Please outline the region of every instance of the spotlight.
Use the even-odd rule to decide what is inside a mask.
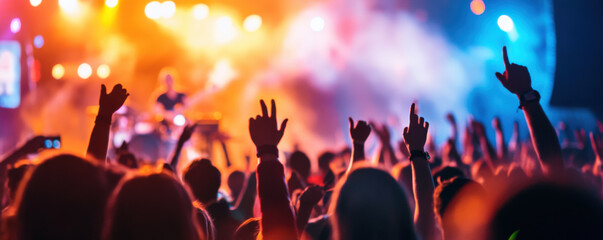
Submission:
[[[53,66],[51,74],[52,74],[53,78],[55,78],[57,80],[61,79],[64,75],[65,73],[65,69],[61,64],[57,64]]]
[[[209,16],[209,7],[205,4],[198,4],[193,7],[193,17],[198,20],[202,20]]]
[[[485,9],[485,5],[483,1],[481,0],[473,0],[470,5],[471,11],[476,15],[480,15],[484,13]]]
[[[176,6],[174,2],[172,1],[166,1],[162,3],[160,8],[161,10],[161,17],[164,18],[170,18],[174,16],[176,12]]]
[[[508,16],[506,15],[502,15],[498,18],[498,22],[497,20],[498,25],[501,30],[506,32],[510,32],[514,30],[514,23],[512,19]]]
[[[160,3],[157,1],[151,1],[153,2],[149,2],[145,7],[145,15],[150,19],[156,20],[162,17],[162,8],[161,3]]]
[[[219,43],[225,43],[229,42],[234,39],[237,34],[237,30],[234,26],[233,24],[233,20],[229,17],[228,16],[224,16],[217,19],[214,26],[214,40]]]
[[[261,26],[262,24],[262,18],[258,15],[250,15],[245,19],[243,24],[246,31],[251,32],[257,31]]]
[[[84,63],[80,64],[77,70],[78,76],[83,79],[88,79],[92,74],[92,70],[91,66],[87,63]]]
[[[15,34],[19,32],[21,29],[21,20],[19,18],[15,18],[11,20],[10,27],[10,31]]]
[[[311,20],[310,25],[311,29],[316,32],[321,31],[323,30],[325,26],[325,22],[323,18],[319,17],[315,17]]]
[[[38,35],[34,37],[34,42],[33,40],[34,47],[38,49],[42,48],[45,42],[44,43],[44,39],[42,35]]]
[[[117,7],[118,1],[119,0],[106,0],[105,3],[106,6],[110,8],[114,8],[116,5]]]
[[[110,67],[106,64],[101,64],[97,69],[97,76],[102,79],[105,79],[109,77],[111,73]]]
[[[181,114],[176,115],[173,119],[173,123],[177,126],[184,126],[186,122],[186,118]]]
[[[59,0],[58,2],[61,9],[67,13],[72,14],[73,14],[77,12],[79,3],[78,0]]]
[[[35,7],[39,6],[41,4],[42,0],[31,0],[29,1],[32,6]]]

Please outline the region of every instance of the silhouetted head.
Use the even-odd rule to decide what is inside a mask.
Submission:
[[[445,166],[434,171],[433,178],[434,183],[436,187],[442,182],[449,180],[456,177],[463,178],[465,178],[465,175],[461,169],[455,167]]]
[[[131,153],[125,153],[119,155],[117,161],[118,159],[118,163],[122,165],[131,169],[135,169],[138,168],[138,164],[136,159],[134,155]]]
[[[290,168],[298,173],[302,179],[302,180],[307,181],[308,178],[310,174],[311,168],[311,164],[310,160],[305,153],[304,153],[300,151],[296,151],[291,154],[291,155],[288,160],[288,165]]]
[[[216,200],[217,196],[221,183],[221,173],[217,168],[213,166],[210,160],[206,159],[202,159],[200,160],[195,160],[185,169],[183,178],[185,182],[189,185],[196,199],[205,204],[209,203]]]
[[[362,167],[354,170],[344,179],[338,185],[334,193],[331,208],[333,212],[333,219],[334,239],[340,240],[363,239],[380,239],[384,240],[393,239],[417,239],[414,227],[414,224],[406,195],[398,183],[386,172],[378,169],[367,167]]]
[[[17,193],[16,203],[17,209],[16,217],[17,225],[15,231],[17,239],[100,239],[105,207],[109,191],[106,186],[103,169],[88,161],[72,155],[59,155],[46,160],[37,166],[24,177],[24,182]]]
[[[579,186],[562,185],[551,183],[538,183],[525,188],[514,195],[501,206],[490,223],[490,235],[488,239],[501,239],[507,240],[516,231],[516,239],[520,240],[527,239],[599,239],[603,234],[603,205],[600,198],[596,193],[588,191]]]
[[[235,240],[256,240],[258,235],[260,231],[260,218],[252,218],[248,219],[239,226],[235,232],[233,238]]]
[[[169,175],[161,173],[142,175],[123,180],[113,193],[109,202],[103,235],[103,239],[160,239],[193,240],[201,239],[200,230],[196,218],[196,214],[191,197],[185,187],[177,180]]]
[[[323,172],[328,172],[330,169],[330,163],[334,160],[336,156],[334,153],[330,152],[323,152],[318,158],[318,162],[319,170]]]
[[[227,182],[229,188],[231,192],[231,195],[232,199],[236,201],[245,184],[246,177],[244,173],[240,171],[236,170],[233,170],[228,177]]]
[[[475,231],[483,229],[484,215],[480,215],[486,212],[487,197],[485,189],[478,182],[464,178],[455,177],[441,183],[434,191],[434,208],[440,222],[446,240],[455,239],[475,239],[476,234],[480,233]]]
[[[14,199],[20,183],[25,176],[26,172],[34,166],[30,164],[21,164],[21,165],[11,168],[7,170],[7,185],[9,192],[11,201],[14,201]]]

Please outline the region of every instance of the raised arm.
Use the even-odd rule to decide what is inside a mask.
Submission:
[[[297,223],[298,233],[300,237],[304,231],[310,217],[314,208],[323,197],[325,193],[322,186],[311,186],[306,188],[299,198],[299,207],[297,213]]]
[[[284,168],[282,164],[278,161],[278,150],[277,146],[283,135],[288,120],[286,118],[282,123],[279,131],[276,118],[276,109],[274,101],[272,99],[272,113],[269,117],[267,108],[263,100],[261,100],[262,116],[259,115],[255,118],[249,118],[249,130],[251,138],[257,149],[257,155],[260,160],[257,169],[257,187],[260,200],[260,206],[262,214],[261,225],[261,232],[263,239],[270,240],[281,240],[298,239],[297,233],[295,216],[290,204],[289,195],[285,179]]]
[[[170,164],[173,170],[175,170],[175,174],[177,172],[177,168],[181,152],[182,149],[184,144],[191,138],[193,132],[197,125],[193,124],[194,125],[189,125],[185,126],[178,140],[176,148],[174,150]]]
[[[351,171],[353,164],[358,162],[366,160],[364,148],[364,145],[371,131],[370,126],[364,121],[358,121],[354,128],[354,120],[349,116],[350,130],[350,135],[353,141],[352,156],[347,172]]]
[[[91,134],[87,152],[87,156],[91,156],[100,161],[105,161],[108,147],[111,122],[113,113],[121,107],[129,95],[126,89],[123,88],[121,84],[116,84],[108,95],[104,83],[101,87],[99,102],[99,108],[94,127]]]
[[[532,140],[541,164],[548,174],[561,171],[564,169],[561,149],[556,132],[545,113],[539,102],[541,96],[531,87],[531,78],[527,68],[523,66],[515,64],[511,64],[508,58],[506,47],[503,47],[503,58],[505,66],[505,72],[501,74],[497,72],[496,76],[503,86],[512,93],[517,95],[520,101],[520,107],[523,111],[528,125]]]
[[[391,135],[389,131],[388,127],[385,123],[380,127],[375,123],[371,122],[370,125],[377,135],[379,139],[381,146],[379,162],[384,164],[388,170],[399,162],[398,161],[391,143]]]
[[[593,167],[593,175],[598,176],[602,175],[601,174],[601,169],[603,165],[601,157],[601,154],[603,154],[603,142],[601,138],[601,136],[595,135],[595,134],[591,132],[590,135],[590,142],[596,158]]]
[[[256,186],[257,184],[257,180],[256,173],[254,172],[250,174],[248,179],[244,190],[242,194],[239,198],[235,211],[242,216],[242,219],[248,219],[253,217],[253,209],[255,204],[255,200],[257,195],[257,190]]]
[[[429,123],[425,121],[423,117],[419,118],[415,112],[415,104],[413,103],[410,110],[410,117],[409,126],[404,129],[403,136],[410,150],[410,159],[413,176],[413,189],[415,201],[415,213],[414,218],[416,227],[423,239],[439,239],[440,234],[437,226],[436,217],[433,209],[434,205],[433,197],[434,187],[433,179],[429,165],[428,158],[428,154],[425,153],[424,148],[427,137]]]
[[[496,138],[497,151],[497,155],[498,159],[502,162],[508,162],[508,150],[504,137],[504,135],[501,122],[499,117],[495,117],[492,122],[492,125],[495,130]]]

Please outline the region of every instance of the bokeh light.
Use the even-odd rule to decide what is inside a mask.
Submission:
[[[323,18],[321,17],[315,17],[311,19],[310,26],[313,31],[321,31],[323,30],[325,26],[325,22]]]
[[[79,4],[78,0],[59,0],[59,2],[58,2],[61,9],[65,12],[70,14],[74,14],[77,13],[79,5]]]
[[[176,115],[173,119],[173,123],[177,126],[184,126],[186,122],[186,118],[181,114]]]
[[[149,2],[145,7],[145,15],[150,19],[156,20],[162,17],[162,8],[161,3],[160,3],[157,1],[151,1],[153,2]]]
[[[512,19],[509,16],[505,15],[501,15],[498,19],[498,21],[497,22],[499,27],[502,31],[509,32],[513,31],[515,27],[514,28],[514,23]]]
[[[34,39],[33,43],[35,48],[39,49],[43,47],[45,42],[43,37],[42,35],[38,35],[34,37]]]
[[[60,64],[55,64],[52,69],[51,74],[54,79],[58,80],[62,78],[64,78],[63,77],[65,73],[65,68]]]
[[[232,18],[228,16],[222,16],[216,20],[214,27],[214,40],[218,43],[226,43],[232,41],[235,37],[237,33],[237,30],[234,25],[233,22]]]
[[[480,15],[484,13],[485,11],[485,3],[481,0],[473,0],[470,5],[471,11],[476,15]]]
[[[193,17],[198,20],[202,20],[208,17],[209,13],[209,7],[205,4],[198,4],[193,7]]]
[[[80,64],[77,70],[78,76],[83,79],[88,79],[92,74],[92,70],[91,66],[87,63],[84,63]]]
[[[41,4],[42,0],[31,0],[29,1],[32,6],[35,7],[39,6]]]
[[[101,64],[97,69],[97,76],[102,79],[105,79],[109,77],[111,73],[111,71],[110,67],[106,64]]]
[[[10,27],[10,31],[13,33],[18,33],[21,29],[21,20],[19,18],[15,18],[11,20]]]
[[[247,17],[244,21],[243,25],[246,31],[251,32],[257,31],[261,26],[262,24],[262,19],[259,15],[255,15],[255,14]]]
[[[110,8],[113,8],[117,6],[118,2],[118,0],[106,0],[105,3],[106,6]]]
[[[161,17],[164,18],[170,18],[174,16],[176,12],[176,4],[172,1],[166,1],[162,3],[160,8],[161,10]]]

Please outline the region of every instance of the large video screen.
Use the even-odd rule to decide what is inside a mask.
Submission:
[[[19,42],[13,41],[0,41],[0,108],[17,108],[20,103],[20,83],[21,73],[20,58],[21,54]]]

